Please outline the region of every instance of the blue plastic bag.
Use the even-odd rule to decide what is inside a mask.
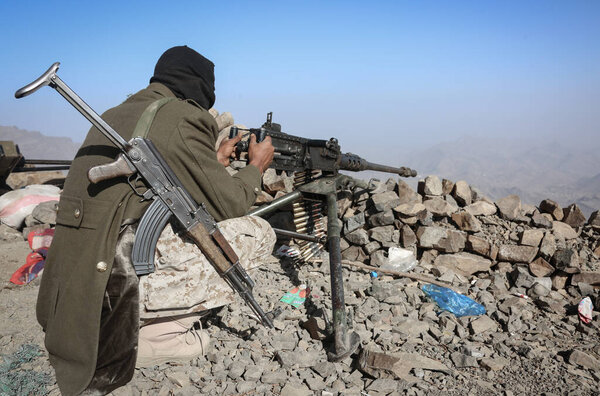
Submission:
[[[465,316],[471,316],[482,315],[486,313],[485,307],[468,297],[455,292],[450,289],[431,284],[426,284],[421,287],[422,291],[436,302],[441,309],[453,313],[456,317]]]

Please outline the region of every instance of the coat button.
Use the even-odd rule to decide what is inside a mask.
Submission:
[[[260,191],[259,188],[255,187],[254,190],[256,194],[257,192],[257,195]]]
[[[74,216],[75,218],[79,218],[81,213],[79,209],[75,209],[74,212]]]
[[[102,261],[101,261],[97,263],[96,268],[98,272],[105,272],[107,270],[108,266],[106,262]]]

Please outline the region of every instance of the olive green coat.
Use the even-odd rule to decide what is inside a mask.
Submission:
[[[46,333],[45,343],[55,370],[59,387],[64,394],[78,394],[85,390],[96,373],[106,368],[98,365],[114,367],[104,378],[110,382],[119,377],[127,382],[133,374],[135,351],[126,354],[115,345],[101,345],[107,334],[119,336],[120,331],[125,330],[123,337],[137,333],[138,321],[133,309],[124,309],[124,300],[137,298],[137,283],[133,295],[111,295],[109,280],[117,277],[111,274],[119,229],[129,219],[139,219],[149,203],[140,201],[123,177],[92,185],[87,178],[87,170],[96,165],[113,161],[119,152],[97,129],[92,128],[73,162],[60,200],[55,234],[42,277],[37,306],[37,318]],[[158,111],[148,135],[197,203],[203,202],[217,221],[243,215],[254,202],[260,186],[260,174],[257,168],[249,165],[232,177],[218,161],[214,147],[218,133],[215,121],[209,113],[191,101],[174,100],[169,102]],[[103,119],[127,140],[131,138],[137,121],[148,105],[161,98],[174,96],[169,89],[159,83],[152,83],[145,89],[128,98],[125,102],[103,114]],[[121,326],[106,328],[105,318],[116,313]],[[120,363],[125,373],[113,373]],[[98,362],[99,352],[104,358]],[[109,392],[110,386],[102,389]],[[105,334],[101,337],[101,326]]]

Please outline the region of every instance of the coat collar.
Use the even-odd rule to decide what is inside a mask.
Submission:
[[[175,97],[174,93],[168,88],[164,85],[163,84],[154,82],[155,83],[150,83],[148,87],[146,88],[164,97]]]
[[[174,93],[167,87],[163,84],[154,82],[155,83],[150,83],[147,89],[164,97],[176,97]],[[185,101],[199,108],[203,109],[198,103],[191,99],[186,99]]]

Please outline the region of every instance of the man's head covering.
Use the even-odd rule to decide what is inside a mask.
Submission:
[[[211,61],[192,49],[186,46],[178,46],[169,49],[163,53],[156,64],[153,77],[150,79],[150,83],[157,82],[167,86],[178,98],[185,99],[192,99],[205,109],[209,109],[213,106],[215,101],[214,70],[214,65]]]

